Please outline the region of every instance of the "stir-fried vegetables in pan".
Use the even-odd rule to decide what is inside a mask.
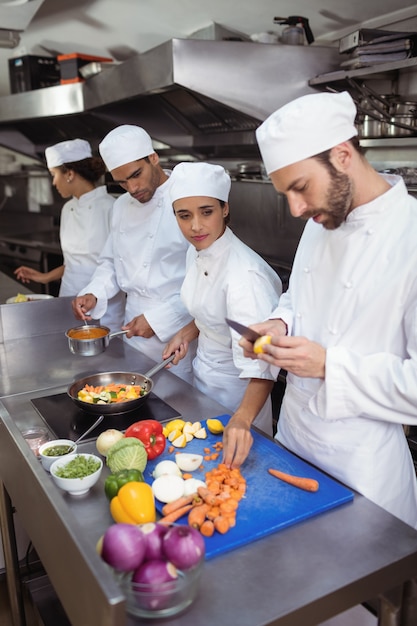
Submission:
[[[137,385],[115,384],[104,385],[106,386],[93,386],[86,384],[77,394],[78,399],[84,402],[95,404],[105,404],[118,403],[138,399],[146,394],[148,392],[142,387]]]

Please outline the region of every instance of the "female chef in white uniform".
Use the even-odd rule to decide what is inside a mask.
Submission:
[[[192,244],[187,253],[186,275],[181,290],[181,298],[194,320],[176,334],[166,347],[164,358],[177,351],[175,363],[186,354],[188,342],[198,336],[197,354],[193,362],[193,385],[207,395],[213,397],[234,414],[230,424],[237,428],[241,420],[248,424],[257,415],[254,423],[266,433],[272,434],[272,412],[270,396],[274,380],[270,370],[257,362],[244,357],[239,344],[240,335],[229,328],[225,320],[226,316],[248,325],[259,317],[267,318],[280,298],[282,287],[279,277],[263,259],[234,235],[226,225],[229,219],[228,198],[231,182],[223,167],[206,163],[180,163],[174,169],[170,179],[170,195],[178,224],[185,238]]]
[[[23,266],[16,269],[14,274],[23,282],[32,281],[45,284],[61,279],[59,296],[73,296],[79,291],[80,286],[88,283],[97,266],[97,260],[109,235],[111,212],[115,200],[107,191],[105,186],[95,186],[105,172],[105,166],[101,157],[93,157],[90,144],[80,138],[59,143],[46,149],[45,154],[47,165],[52,177],[52,183],[63,198],[70,198],[63,206],[60,221],[60,241],[64,260],[63,265],[45,273]],[[102,321],[113,329],[119,329],[123,321],[125,296],[121,291],[113,299]]]

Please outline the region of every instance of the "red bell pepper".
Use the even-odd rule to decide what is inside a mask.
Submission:
[[[163,433],[163,428],[161,423],[156,420],[141,420],[129,426],[125,432],[125,437],[134,437],[140,440],[144,444],[148,459],[148,460],[152,460],[159,456],[164,451],[166,444],[166,438]]]

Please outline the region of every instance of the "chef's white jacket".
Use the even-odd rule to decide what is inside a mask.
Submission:
[[[289,335],[303,336],[326,347],[325,380],[287,375],[287,387],[279,419],[277,438],[292,451],[313,463],[409,524],[417,528],[417,493],[415,472],[402,424],[417,424],[417,200],[409,195],[401,177],[385,176],[392,187],[377,199],[354,209],[338,229],[328,230],[311,220],[307,223],[296,253],[288,291],[280,299],[279,308],[269,317],[285,319],[289,327]]]
[[[240,404],[250,379],[255,378],[274,380],[274,376],[268,368],[263,368],[257,360],[245,358],[239,345],[240,335],[229,328],[225,320],[226,316],[247,325],[266,318],[277,305],[282,288],[280,279],[273,269],[257,254],[234,235],[227,227],[225,233],[208,248],[200,251],[191,246],[187,255],[187,271],[181,291],[181,297],[200,331],[196,356],[193,362],[194,385],[201,391],[219,402],[233,413]],[[270,397],[253,423],[272,436],[272,411]]]
[[[108,301],[121,289],[127,294],[126,304],[125,323],[130,322],[133,318],[143,314],[155,333],[153,337],[147,339],[136,336],[125,340],[133,347],[141,351],[157,362],[161,361],[162,353],[168,340],[181,328],[190,322],[191,318],[183,304],[180,297],[180,289],[184,278],[186,252],[189,245],[179,229],[168,193],[168,180],[157,188],[150,202],[141,204],[128,193],[123,194],[115,201],[112,212],[111,231],[99,260],[98,266],[89,284],[82,289],[79,294],[93,293],[97,298],[97,304],[91,311],[92,316],[98,319],[105,313]],[[191,380],[191,362],[193,354],[191,349],[190,355],[170,370],[185,380]]]
[[[62,209],[60,221],[60,241],[65,269],[61,281],[59,296],[75,296],[82,287],[89,282],[98,264],[98,259],[105,244],[110,231],[111,212],[114,202],[114,197],[107,193],[105,186],[100,186],[82,195],[78,199],[74,197],[65,203]],[[101,321],[112,328],[119,328],[123,321],[125,295],[119,292],[114,297],[105,316]]]

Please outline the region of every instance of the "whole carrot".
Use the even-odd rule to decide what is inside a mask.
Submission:
[[[312,492],[316,492],[319,488],[319,484],[317,480],[313,479],[295,476],[291,475],[275,469],[268,469],[268,472],[273,476],[289,484],[304,490]]]
[[[179,498],[166,504],[162,508],[162,515],[165,516],[170,514],[178,509],[183,507],[189,504],[201,504],[202,500],[198,496],[196,492],[187,496],[182,496]]]
[[[184,515],[186,515],[193,508],[193,504],[189,504],[179,508],[158,520],[159,523],[169,524],[174,522],[176,521]]]

